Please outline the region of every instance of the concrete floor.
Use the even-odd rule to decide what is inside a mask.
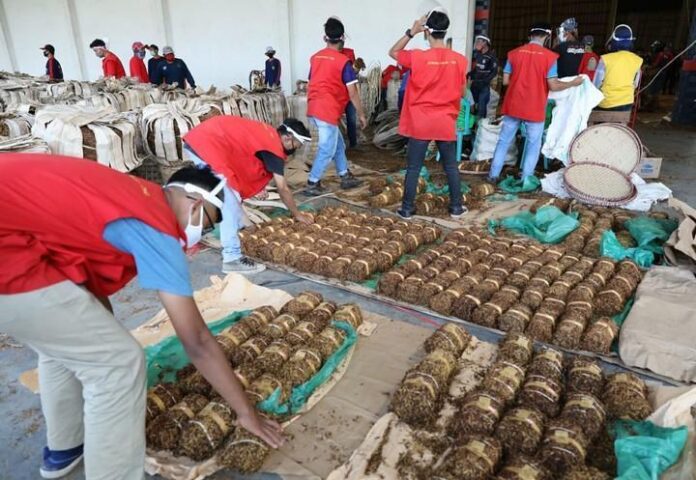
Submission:
[[[0,425],[0,479],[25,480],[38,478],[38,468],[45,439],[45,430],[38,396],[31,393],[18,383],[18,377],[21,372],[36,367],[36,356],[30,349],[14,344],[12,339],[0,338],[0,418],[6,418]],[[654,121],[638,124],[637,129],[646,146],[657,156],[663,157],[662,174],[660,180],[673,190],[675,196],[696,207],[696,131],[677,128]],[[314,284],[280,272],[267,271],[254,277],[256,283],[294,293],[310,288],[318,290],[337,302],[358,301],[366,309],[395,319],[414,323],[436,325],[439,320],[386,305],[345,292]],[[140,325],[160,309],[155,293],[138,289],[134,282],[112,298],[117,319],[130,329]],[[209,285],[209,276],[219,273],[219,255],[211,250],[196,255],[191,263],[191,271],[194,288],[198,289]],[[472,333],[485,340],[493,340],[491,333],[473,328]],[[73,480],[85,478],[81,469],[66,478]],[[231,472],[217,474],[215,478],[233,478]]]

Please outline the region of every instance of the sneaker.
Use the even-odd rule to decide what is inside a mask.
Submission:
[[[464,217],[468,211],[469,210],[465,207],[458,207],[454,208],[449,208],[450,217],[454,219],[460,219]]]
[[[60,478],[68,474],[76,468],[82,460],[83,456],[83,445],[67,450],[51,450],[47,447],[44,447],[43,454],[43,463],[40,469],[40,474],[42,478],[49,479],[53,479]]]
[[[265,265],[255,262],[247,257],[241,257],[241,258],[233,261],[223,262],[222,271],[224,273],[238,273],[243,275],[260,273],[266,269]]]
[[[314,182],[308,181],[305,189],[303,193],[308,196],[319,196],[327,192],[322,185],[320,181]]]
[[[403,208],[399,208],[396,213],[400,218],[405,219],[409,219],[412,217],[413,213],[412,211],[406,210]]]
[[[350,189],[355,188],[361,185],[364,181],[357,179],[349,170],[345,174],[340,177],[340,187],[343,189]]]

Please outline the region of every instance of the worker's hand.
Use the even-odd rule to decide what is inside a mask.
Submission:
[[[364,130],[367,126],[368,125],[367,120],[363,112],[359,116],[360,128]]]
[[[579,86],[583,84],[584,80],[582,75],[578,75],[572,82],[573,86]]]
[[[260,416],[255,410],[250,410],[249,414],[238,418],[238,425],[260,438],[273,448],[278,448],[283,445],[284,439],[281,426],[276,422]]]
[[[267,190],[264,189],[253,197],[254,200],[257,200],[262,201],[267,199],[269,195]]]
[[[419,33],[423,32],[425,29],[424,24],[425,24],[427,20],[427,16],[423,15],[425,16],[419,18],[415,20],[410,30],[411,30],[411,35],[415,36]]]
[[[299,222],[303,224],[309,225],[314,223],[314,221],[313,217],[309,214],[304,213],[300,212],[297,212],[294,216],[295,219]]]

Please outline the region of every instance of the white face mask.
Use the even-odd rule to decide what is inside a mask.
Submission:
[[[201,240],[203,232],[203,224],[204,212],[202,204],[201,206],[199,218],[198,225],[193,225],[192,222],[193,211],[194,207],[192,206],[189,212],[187,224],[184,231],[186,235],[187,241],[186,248],[190,248],[195,245]]]

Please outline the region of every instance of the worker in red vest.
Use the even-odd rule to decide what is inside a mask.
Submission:
[[[521,179],[533,175],[541,149],[546,113],[547,100],[549,91],[560,91],[582,84],[583,78],[579,76],[571,81],[565,82],[558,81],[557,62],[559,55],[545,47],[552,33],[550,24],[545,23],[536,23],[530,26],[528,43],[509,52],[504,70],[503,83],[507,88],[502,108],[504,119],[497,143],[489,176],[490,181],[496,182],[502,170],[505,157],[510,145],[514,140],[520,123],[524,122],[526,129],[526,151],[522,163]]]
[[[144,44],[138,41],[132,44],[133,55],[130,60],[130,77],[137,78],[140,83],[149,83],[149,77],[147,69],[144,62],[146,52]]]
[[[106,78],[110,77],[121,78],[126,76],[125,70],[119,58],[112,52],[107,49],[104,41],[100,39],[96,39],[91,42],[90,47],[94,52],[97,57],[102,58],[102,64],[103,76]]]
[[[340,42],[344,40],[345,27],[338,18],[330,17],[324,25],[326,47],[313,55],[310,60],[310,70],[307,100],[307,113],[309,122],[317,129],[319,138],[316,154],[304,193],[311,196],[322,195],[325,191],[320,182],[325,170],[330,162],[334,161],[342,189],[350,189],[358,186],[363,182],[353,176],[349,169],[348,162],[345,151],[345,143],[337,125],[349,102],[355,107],[361,128],[366,128],[367,122],[362,107],[358,85],[358,77],[348,57],[339,51]]]
[[[59,478],[74,469],[84,457],[86,478],[142,479],[145,455],[146,369],[143,348],[114,317],[108,297],[123,288],[137,275],[140,287],[156,290],[176,332],[193,364],[232,408],[240,425],[277,447],[283,442],[279,424],[259,417],[223,353],[204,322],[194,300],[183,244],[191,248],[220,217],[222,182],[210,172],[190,167],[177,171],[165,187],[111,169],[91,161],[54,155],[9,153],[0,162],[0,196],[0,258],[4,259],[0,275],[0,329],[37,351],[42,410],[46,423],[48,444],[44,451],[40,475],[45,478]]]
[[[585,52],[582,58],[579,69],[579,73],[587,75],[591,81],[594,80],[595,73],[600,60],[600,56],[593,51],[594,37],[590,35],[585,35],[582,40],[585,50]]]
[[[397,212],[402,218],[410,218],[413,213],[418,180],[429,143],[436,140],[444,171],[447,176],[450,200],[449,214],[456,219],[465,213],[462,203],[461,188],[456,155],[456,120],[460,110],[461,99],[466,93],[467,59],[462,55],[447,48],[444,41],[451,20],[443,9],[434,9],[425,16],[417,20],[393,46],[388,54],[405,68],[410,70],[410,77],[406,90],[399,122],[399,134],[409,138],[407,153],[407,168],[402,205]],[[412,38],[423,31],[430,48],[426,50],[404,50]]]
[[[238,231],[244,227],[243,220],[245,216],[242,206],[242,201],[263,192],[269,181],[274,180],[281,199],[295,218],[302,223],[312,223],[312,217],[298,210],[284,175],[284,167],[288,156],[305,143],[311,140],[309,132],[303,123],[293,118],[288,118],[276,129],[265,123],[234,116],[216,116],[193,128],[183,138],[185,148],[193,162],[201,168],[211,168],[215,174],[226,180],[224,202],[222,208],[223,220],[220,226],[223,262],[221,271],[228,273],[252,274],[263,271],[266,267],[242,255]]]

